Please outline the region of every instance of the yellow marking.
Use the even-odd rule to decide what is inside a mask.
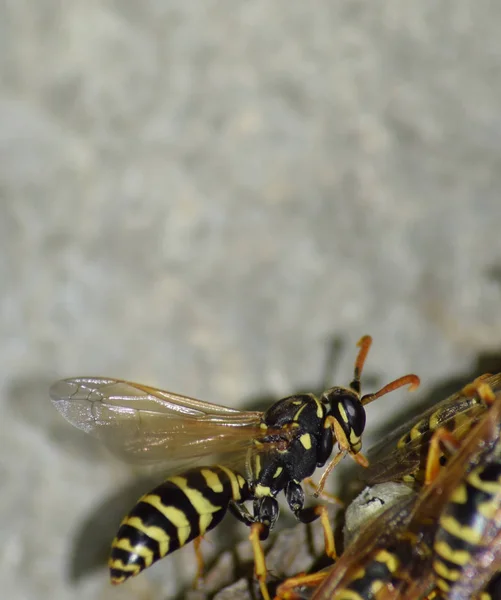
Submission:
[[[419,429],[419,423],[414,427],[413,427],[409,433],[409,435],[410,441],[415,441],[413,440],[417,439],[422,435]]]
[[[450,587],[446,580],[438,578],[436,583],[438,588],[442,591],[444,592],[448,592],[450,589]]]
[[[439,581],[442,580],[447,587],[443,587],[440,589],[448,589],[449,587],[448,582],[454,582],[458,580],[461,574],[461,571],[457,569],[450,569],[443,563],[439,561],[435,560],[433,563],[433,569],[438,577]]]
[[[140,531],[150,538],[157,542],[159,545],[159,554],[163,557],[169,552],[170,538],[164,530],[157,526],[146,526],[139,517],[133,516],[135,517],[127,517],[122,521],[122,525],[126,524]],[[143,501],[144,497],[140,500]]]
[[[362,579],[366,575],[366,571],[364,567],[360,567],[355,573],[353,577],[354,580]]]
[[[230,469],[221,465],[218,465],[219,468],[226,473],[230,482],[232,491],[232,498],[235,502],[241,500],[241,489],[246,481],[240,476],[242,475],[237,474]]]
[[[275,478],[279,477],[282,472],[283,472],[283,468],[279,466],[276,470],[273,476],[273,478]]]
[[[295,413],[293,417],[293,421],[298,421],[300,416],[301,412],[306,408],[307,404],[306,402],[302,402],[303,406]]]
[[[206,514],[208,513],[204,514],[200,514],[199,521],[199,525],[200,535],[203,535],[207,530],[212,522],[213,518],[212,514]]]
[[[344,423],[348,424],[348,418],[344,408],[342,404],[339,403],[338,405],[338,409],[342,419],[344,422]]]
[[[141,500],[155,507],[160,512],[176,527],[179,540],[179,545],[183,546],[189,538],[191,531],[191,525],[183,511],[173,506],[167,506],[162,503],[160,497],[150,493]],[[187,481],[183,478],[174,478],[174,477],[169,480],[183,479]],[[182,490],[186,493],[186,489]],[[206,502],[209,502],[205,499]]]
[[[371,587],[371,591],[373,595],[375,595],[382,589],[384,585],[382,581],[380,580],[376,580],[372,582]]]
[[[357,436],[352,428],[350,431],[350,444],[354,449],[358,451],[361,447],[360,438],[358,435]]]
[[[129,564],[125,564],[121,559],[117,559],[111,560],[110,558],[108,565],[110,569],[116,569],[127,573],[131,573],[134,575],[141,571],[141,567],[137,564],[133,563]],[[121,581],[124,579],[120,579]]]
[[[306,450],[310,450],[312,446],[311,439],[311,437],[309,433],[304,433],[306,434],[301,435],[299,439],[300,442]]]
[[[261,471],[261,458],[259,454],[254,455],[254,478],[256,479],[258,478]]]
[[[483,516],[486,520],[491,521],[494,519],[499,512],[499,497],[497,498],[492,498],[488,501],[486,501],[479,505],[478,509],[478,513]]]
[[[442,410],[440,409],[433,413],[430,417],[429,421],[428,428],[433,431],[439,427],[440,423],[440,419],[442,414]]]
[[[302,400],[295,400],[297,401],[293,401],[292,404],[297,406],[302,404]]]
[[[398,569],[400,562],[397,556],[394,554],[385,550],[381,550],[376,554],[375,558],[377,561],[385,565],[392,574]]]
[[[485,481],[480,478],[480,476],[483,470],[484,469],[480,468],[471,472],[468,478],[468,482],[473,486],[480,490],[493,496],[495,496],[501,492],[501,483],[498,478],[498,480],[493,482],[491,481]]]
[[[464,566],[471,560],[471,556],[469,552],[464,550],[456,550],[452,548],[445,542],[441,541],[442,542],[435,542],[434,547],[435,552],[442,558],[447,561],[459,566]]]
[[[188,486],[185,478],[179,477],[172,477],[169,479],[179,487],[199,514],[206,514],[215,512],[221,509],[223,507],[214,505],[203,495],[203,493],[196,489]],[[189,525],[188,521],[181,510],[175,509],[182,513],[187,524]],[[167,509],[176,507],[166,507],[162,503],[158,503],[162,506]],[[162,510],[161,508],[157,506],[158,510]]]
[[[468,494],[466,486],[464,484],[460,484],[456,488],[451,495],[450,500],[457,504],[465,504],[468,500]]]
[[[317,408],[316,412],[316,416],[320,419],[322,419],[324,414],[324,411],[322,403],[319,400],[316,396],[312,396],[316,404]]]
[[[408,436],[403,436],[397,443],[397,449],[402,449],[406,444],[406,437]]]
[[[268,425],[266,423],[262,422],[260,424],[260,428],[266,430],[268,429]]]
[[[224,487],[217,473],[212,470],[208,469],[201,469],[201,474],[204,478],[208,487],[215,493],[219,493],[223,492]]]
[[[444,515],[439,519],[440,526],[454,537],[464,540],[471,544],[478,544],[481,542],[482,532],[476,529],[475,527],[463,526],[453,517],[448,515]]]
[[[271,496],[271,490],[269,486],[263,486],[262,484],[258,484],[255,489],[255,495],[257,498]]]
[[[115,538],[112,544],[112,548],[117,548],[125,551],[131,554],[139,556],[143,558],[145,563],[145,568],[150,566],[152,564],[154,555],[153,551],[143,544],[137,544],[134,546],[131,545],[130,538]]]

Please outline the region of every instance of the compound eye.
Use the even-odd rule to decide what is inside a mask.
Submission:
[[[366,425],[366,414],[364,408],[357,397],[344,391],[344,393],[337,393],[330,395],[329,399],[331,406],[330,414],[335,418],[343,430],[350,444],[357,445]]]
[[[351,397],[346,397],[341,404],[347,417],[347,424],[356,437],[361,437],[364,431],[366,423],[366,412],[359,400]]]

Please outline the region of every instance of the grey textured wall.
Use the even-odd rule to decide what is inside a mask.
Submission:
[[[53,378],[79,374],[103,374],[137,380],[234,406],[319,385],[330,339],[339,338],[346,344],[334,376],[339,384],[349,381],[357,338],[368,332],[376,339],[366,372],[381,382],[413,370],[424,378],[421,394],[389,397],[370,408],[368,434],[384,421],[384,410],[394,416],[442,385],[483,368],[488,353],[496,359],[501,348],[501,65],[500,8],[496,3],[461,0],[302,2],[80,0],[23,2],[0,1],[0,221],[2,292],[0,298],[0,579],[3,597],[20,599],[159,598],[171,593],[192,552],[188,549],[120,590],[109,590],[104,569],[70,583],[69,575],[94,557],[93,538],[80,540],[88,519],[97,518],[99,505],[111,497],[110,520],[103,515],[103,530],[122,516],[120,488],[130,479],[130,469],[114,461],[90,439],[66,425],[50,405],[46,389]]]

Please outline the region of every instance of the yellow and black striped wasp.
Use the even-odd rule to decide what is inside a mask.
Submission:
[[[279,593],[281,598],[312,598],[316,600],[495,600],[501,598],[501,402],[500,375],[478,379],[453,398],[471,398],[476,406],[483,405],[483,413],[478,413],[467,428],[462,419],[458,438],[445,427],[435,428],[430,442],[426,464],[424,486],[419,493],[406,494],[362,528],[358,536],[346,549],[331,570],[289,580]],[[450,455],[446,466],[442,468],[440,446],[445,446],[445,454]],[[430,422],[429,413],[426,419],[421,419],[419,429],[428,431]],[[295,587],[299,590],[308,586],[316,588],[314,592],[294,593]],[[447,401],[430,414],[442,415]]]
[[[501,374],[485,374],[456,393],[439,402],[417,417],[399,427],[378,444],[368,451],[370,466],[364,474],[364,481],[368,486],[389,481],[404,482],[419,489],[424,480],[430,440],[437,429],[444,428],[454,433],[454,437],[459,441],[469,432],[471,428],[482,416],[486,409],[486,405],[475,392],[479,384],[483,382],[495,391],[501,388]],[[441,460],[445,463],[446,457],[442,455]]]
[[[372,340],[369,335],[360,339],[353,379],[348,387],[331,387],[318,398],[310,393],[298,394],[281,399],[264,412],[240,411],[139,384],[110,378],[81,377],[62,380],[52,386],[50,392],[54,405],[71,424],[98,438],[113,452],[129,462],[161,466],[172,474],[160,485],[142,497],[123,521],[113,542],[109,564],[112,583],[120,583],[147,568],[156,561],[214,528],[228,511],[250,527],[255,560],[255,571],[263,596],[269,598],[266,583],[266,567],[260,543],[274,526],[279,515],[278,493],[283,491],[290,508],[299,521],[310,522],[320,516],[325,531],[327,552],[334,555],[334,543],[324,507],[304,507],[305,500],[301,482],[327,463],[337,442],[339,451],[327,466],[319,486],[323,487],[325,476],[342,457],[349,453],[360,465],[367,466],[367,461],[361,453],[361,438],[366,424],[365,405],[387,393],[405,385],[416,388],[420,381],[414,374],[401,377],[374,393],[361,396],[360,377]],[[252,513],[244,504],[252,501]]]

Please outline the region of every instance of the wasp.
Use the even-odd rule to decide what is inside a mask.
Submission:
[[[266,565],[260,544],[273,528],[279,515],[278,493],[283,491],[288,505],[297,519],[306,523],[321,517],[325,535],[327,554],[335,555],[333,536],[323,506],[304,507],[305,497],[301,482],[309,478],[317,468],[325,466],[337,444],[339,450],[326,467],[316,491],[320,494],[327,475],[342,457],[348,454],[365,467],[368,463],[361,451],[366,420],[365,405],[402,386],[418,387],[419,378],[413,374],[399,378],[372,394],[361,395],[360,377],[373,338],[365,335],[360,341],[352,380],[348,387],[332,387],[317,398],[313,393],[300,393],[279,400],[263,412],[241,411],[124,380],[94,377],[80,377],[62,380],[51,386],[50,393],[54,406],[73,425],[98,438],[114,453],[129,462],[161,466],[172,473],[164,482],[143,496],[124,519],[112,544],[109,566],[112,583],[118,584],[139,573],[156,561],[213,529],[228,511],[250,527],[256,574],[263,596],[269,598],[266,583]],[[252,501],[252,511],[245,505]]]
[[[407,483],[419,489],[425,480],[425,467],[427,460],[430,441],[435,431],[440,428],[444,428],[454,433],[454,437],[459,441],[469,432],[471,428],[482,416],[486,409],[486,404],[476,392],[481,381],[494,390],[501,388],[501,374],[485,374],[476,379],[458,392],[431,407],[419,416],[402,425],[380,443],[370,449],[368,454],[370,465],[364,480],[369,485],[391,481]],[[445,464],[447,458],[443,453],[439,459]]]
[[[484,379],[473,383],[487,411],[463,442],[446,429],[439,429],[432,439],[426,473],[426,482],[434,480],[430,487],[432,493],[441,496],[444,501],[441,510],[434,513],[438,518],[436,531],[433,537],[431,571],[429,570],[427,588],[434,587],[429,595],[446,600],[495,600],[500,597],[501,575],[501,407],[501,392],[496,394]],[[440,442],[449,446],[449,453],[456,452],[442,475],[438,462],[438,454],[436,448]],[[417,592],[426,585],[421,581],[401,596],[402,600],[410,600],[417,597]],[[440,503],[428,500],[433,510]],[[457,471],[457,481],[453,480]],[[426,507],[431,515],[430,507]]]
[[[481,461],[468,472],[458,483],[450,494],[449,499],[440,515],[433,546],[433,568],[436,578],[437,587],[446,600],[465,600],[474,596],[477,591],[482,589],[498,573],[501,566],[501,440],[497,439],[495,444],[486,443],[487,448]],[[443,437],[453,445],[457,443],[455,439],[443,433]],[[498,577],[488,585],[492,588],[499,585]],[[492,394],[491,403],[496,400]]]
[[[437,443],[433,445],[433,461],[429,458],[430,443],[436,431],[440,428],[453,432],[456,441],[462,440],[485,412],[487,405],[477,392],[478,385],[483,382],[495,391],[501,387],[501,374],[495,375],[485,374],[456,393],[436,404],[417,417],[399,427],[381,442],[369,451],[370,465],[366,472],[365,483],[369,485],[360,496],[361,510],[357,506],[353,511],[356,501],[349,506],[345,516],[345,544],[349,544],[354,531],[364,519],[374,517],[380,505],[389,506],[397,496],[408,496],[412,489],[419,491],[426,478],[431,481],[431,474],[426,475],[427,464],[443,466],[448,458]],[[324,573],[313,574],[306,576],[299,576],[285,581],[281,588],[282,597],[294,597],[292,589],[302,587],[308,588],[316,586],[325,577]],[[389,511],[387,518],[392,521],[392,526],[386,526],[385,533],[391,531],[396,520]],[[409,514],[402,497],[401,515]],[[411,497],[407,497],[406,501],[411,503]],[[399,511],[398,502],[395,510]],[[384,519],[379,522],[384,525]]]
[[[280,592],[282,598],[294,598],[293,586],[318,586],[313,595],[313,600],[422,600],[426,599],[463,600],[474,598],[486,600],[499,598],[501,559],[501,392],[494,393],[487,381],[499,382],[499,377],[479,379],[464,390],[462,395],[471,396],[475,393],[477,402],[484,405],[483,415],[471,425],[467,434],[462,431],[459,439],[446,428],[435,429],[429,446],[424,486],[419,493],[406,494],[366,525],[331,570],[288,581]],[[445,468],[441,468],[439,445],[446,445],[450,458]]]

